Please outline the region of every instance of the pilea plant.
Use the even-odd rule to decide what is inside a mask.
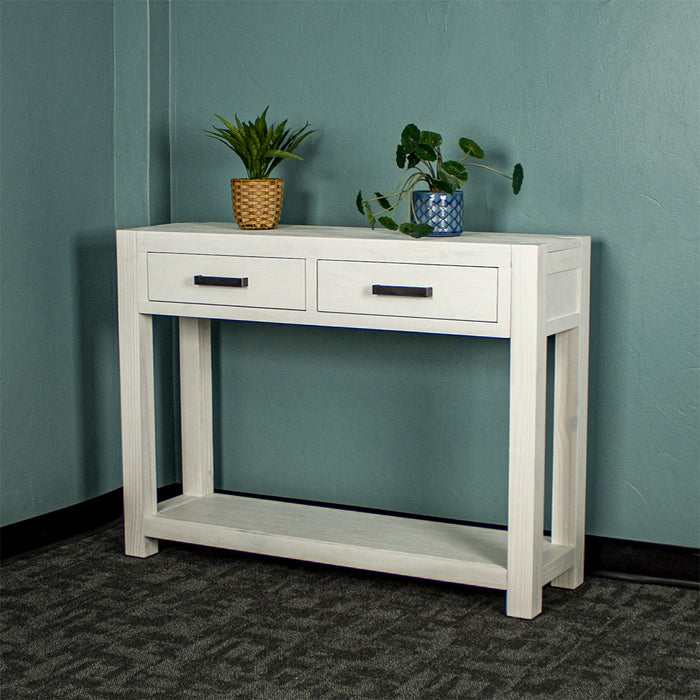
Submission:
[[[519,194],[523,180],[523,169],[520,163],[516,164],[510,176],[492,167],[466,159],[484,159],[483,149],[471,139],[461,137],[457,143],[464,155],[458,160],[443,160],[441,149],[443,142],[441,134],[430,131],[422,131],[414,124],[408,124],[402,131],[401,142],[396,149],[396,165],[403,170],[398,184],[394,191],[385,195],[376,191],[373,198],[364,199],[361,191],[357,194],[356,205],[359,212],[366,216],[372,228],[378,223],[391,230],[397,230],[417,238],[429,235],[433,229],[429,224],[415,222],[412,193],[420,183],[424,183],[431,192],[452,194],[463,186],[468,178],[467,167],[479,167],[495,173],[511,181],[513,194]],[[395,210],[404,199],[408,199],[409,217],[414,221],[398,224],[394,218]],[[371,205],[378,205],[382,211],[375,213]]]

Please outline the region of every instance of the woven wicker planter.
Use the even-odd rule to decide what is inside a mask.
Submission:
[[[281,214],[283,200],[284,180],[280,178],[256,179],[239,179],[233,178],[231,182],[233,213],[236,222],[241,229],[265,230],[274,228],[278,225]]]

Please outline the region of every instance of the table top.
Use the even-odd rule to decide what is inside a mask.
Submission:
[[[227,222],[183,222],[127,229],[155,233],[228,235],[266,237],[330,238],[350,240],[385,241],[399,241],[416,245],[462,245],[467,244],[546,245],[548,252],[577,248],[580,244],[581,236],[511,233],[466,232],[459,236],[449,237],[429,237],[414,239],[401,233],[378,228],[374,230],[370,228],[296,225],[282,225],[272,230],[240,230],[236,224]]]

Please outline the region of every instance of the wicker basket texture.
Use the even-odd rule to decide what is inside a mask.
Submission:
[[[234,219],[241,229],[258,230],[273,229],[278,225],[282,210],[284,183],[283,178],[251,179],[241,179],[233,178],[231,182],[231,188]]]

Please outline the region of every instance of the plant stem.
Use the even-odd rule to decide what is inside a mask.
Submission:
[[[478,163],[470,162],[464,162],[465,168],[470,166],[483,168],[495,173],[503,177],[512,181],[512,177],[496,169],[486,165]],[[463,157],[460,161],[464,161]]]
[[[390,209],[384,211],[392,211],[399,203],[402,197],[409,191],[422,179],[426,176],[422,172],[413,173],[407,177],[408,171],[404,171],[397,187],[394,191],[381,197],[375,197],[362,200],[366,203],[376,202],[380,199],[387,199],[391,197],[399,197],[399,199]],[[405,178],[407,178],[405,183],[403,182]]]

